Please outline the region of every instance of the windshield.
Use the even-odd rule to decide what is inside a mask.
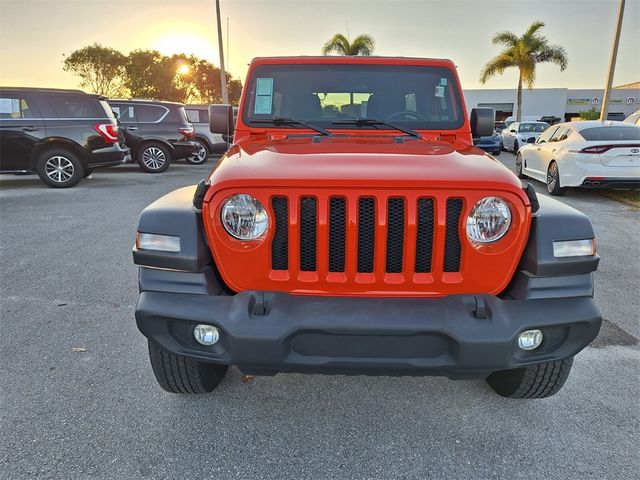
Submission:
[[[464,121],[457,83],[451,71],[445,67],[388,65],[331,65],[307,64],[303,65],[267,65],[256,67],[250,80],[243,113],[243,122],[250,126],[264,127],[264,122],[276,118],[283,118],[301,120],[320,127],[335,129],[394,129],[391,125],[367,122],[354,122],[359,119],[369,119],[389,122],[408,129],[441,130],[455,129],[462,126]],[[301,127],[293,124],[279,124],[281,128]]]
[[[550,127],[547,123],[522,123],[519,128],[519,132],[531,132],[540,133]]]

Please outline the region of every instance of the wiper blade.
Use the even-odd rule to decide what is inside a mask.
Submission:
[[[368,118],[359,118],[357,119],[332,122],[332,124],[342,124],[346,125],[349,124],[358,126],[362,126],[371,125],[369,126],[383,125],[387,126],[411,136],[417,138],[422,138],[420,134],[414,130],[396,125],[396,124],[376,119]]]
[[[252,120],[252,123],[269,123],[277,126],[280,125],[301,125],[305,127],[315,131],[323,135],[328,136],[332,136],[332,133],[322,128],[317,126],[298,119],[278,117],[275,117],[271,119],[259,120]]]

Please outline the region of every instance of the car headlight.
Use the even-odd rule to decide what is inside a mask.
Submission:
[[[466,231],[468,239],[473,242],[481,244],[495,242],[506,234],[511,224],[511,212],[505,200],[499,197],[491,196],[482,199],[473,207],[467,219]]]
[[[224,227],[230,235],[240,240],[254,240],[260,238],[267,230],[269,221],[267,212],[259,200],[252,196],[247,194],[237,194],[226,200],[221,211],[221,220]]]

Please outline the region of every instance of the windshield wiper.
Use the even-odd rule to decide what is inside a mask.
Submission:
[[[332,124],[342,124],[346,125],[349,124],[359,126],[364,126],[371,125],[369,126],[383,125],[387,126],[411,136],[417,138],[422,138],[419,133],[411,129],[402,127],[390,122],[380,120],[371,118],[359,118],[357,119],[332,122]]]
[[[252,120],[252,123],[269,123],[277,126],[280,125],[301,125],[305,127],[315,131],[323,135],[328,136],[332,136],[332,133],[322,128],[306,122],[304,121],[291,118],[276,117],[266,120]]]

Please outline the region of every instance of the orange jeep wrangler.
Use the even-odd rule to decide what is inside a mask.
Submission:
[[[133,257],[139,268],[140,297],[136,310],[137,326],[148,339],[150,359],[157,381],[166,391],[184,393],[212,392],[232,364],[248,375],[271,375],[281,372],[390,375],[443,375],[453,378],[484,378],[499,395],[516,398],[538,398],[555,394],[566,381],[574,356],[597,336],[602,319],[593,299],[593,274],[598,264],[592,225],[586,216],[554,199],[540,197],[493,157],[474,147],[472,139],[493,132],[494,110],[478,108],[467,112],[455,66],[450,60],[372,57],[284,57],[255,59],[250,65],[236,123],[230,105],[210,106],[210,131],[233,136],[233,145],[201,184],[176,190],[148,206],[141,214]]]

